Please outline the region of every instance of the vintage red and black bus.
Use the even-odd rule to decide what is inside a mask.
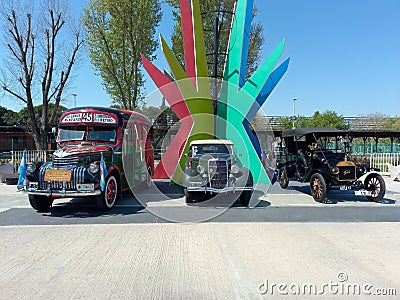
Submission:
[[[150,121],[144,116],[132,111],[98,107],[80,107],[67,110],[60,117],[57,133],[57,149],[53,154],[51,162],[32,162],[27,165],[26,179],[23,191],[28,194],[31,206],[38,211],[45,211],[49,209],[56,198],[88,197],[96,198],[99,209],[104,210],[111,209],[121,196],[123,191],[143,182],[150,182],[154,167],[154,153],[151,143],[152,138]]]

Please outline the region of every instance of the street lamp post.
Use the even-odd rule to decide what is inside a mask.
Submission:
[[[74,98],[74,107],[76,107],[76,98],[77,94],[76,93],[72,93],[72,95]]]
[[[292,127],[294,130],[295,126],[295,121],[296,117],[295,112],[295,102],[299,99],[295,98],[292,98],[293,102],[293,112]]]

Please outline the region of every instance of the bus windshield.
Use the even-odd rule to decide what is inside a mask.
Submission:
[[[116,128],[108,127],[96,127],[90,126],[88,127],[77,127],[61,128],[59,132],[59,142],[78,141],[96,141],[111,142],[115,142],[116,138]]]
[[[116,134],[116,130],[115,128],[93,127],[89,127],[87,138],[88,141],[100,141],[111,142],[115,142]]]
[[[60,142],[73,141],[83,141],[84,139],[85,131],[86,131],[84,127],[73,127],[71,128],[63,128],[59,130],[59,140]]]

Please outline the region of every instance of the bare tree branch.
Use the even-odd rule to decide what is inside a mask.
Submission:
[[[11,94],[12,95],[25,103],[27,103],[27,100],[20,95],[10,89],[5,86],[3,86],[3,90]]]

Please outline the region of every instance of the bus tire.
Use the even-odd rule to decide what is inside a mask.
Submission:
[[[104,191],[100,192],[102,193],[96,197],[97,203],[98,208],[102,211],[106,211],[111,209],[115,205],[116,201],[120,199],[121,195],[121,187],[120,180],[118,180],[118,175],[117,177],[115,173],[111,173],[106,179]]]
[[[52,207],[53,199],[50,197],[38,195],[28,195],[29,200],[30,204],[36,211],[41,212],[49,212],[51,205]]]

